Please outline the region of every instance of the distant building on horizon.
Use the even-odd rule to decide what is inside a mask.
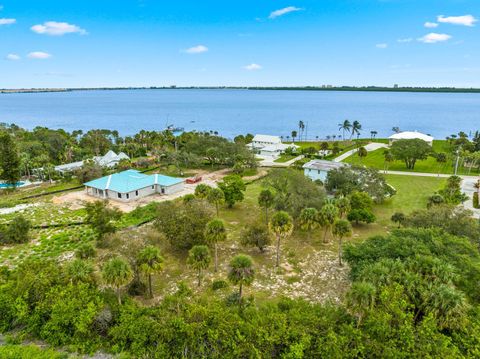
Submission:
[[[405,131],[403,132],[399,132],[394,134],[389,137],[389,144],[392,145],[395,141],[405,139],[420,139],[426,142],[432,147],[433,143],[434,137],[415,131]]]

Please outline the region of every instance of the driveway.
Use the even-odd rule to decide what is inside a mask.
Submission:
[[[260,167],[288,167],[290,166],[297,161],[298,161],[304,158],[304,157],[305,156],[301,155],[297,157],[285,162],[275,162],[275,160],[270,157],[257,157],[262,159],[263,160],[259,163]]]
[[[377,150],[381,148],[388,148],[388,145],[383,143],[370,143],[364,146],[364,148],[368,151],[366,152],[371,152]],[[352,155],[358,151],[358,149],[356,148],[346,152],[333,160],[333,162],[340,162],[344,160]]]

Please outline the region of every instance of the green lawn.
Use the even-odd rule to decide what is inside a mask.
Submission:
[[[455,158],[448,158],[447,163],[438,163],[435,158],[430,156],[425,160],[417,161],[414,169],[412,170],[407,169],[405,163],[402,161],[394,161],[388,165],[388,170],[395,171],[403,171],[425,173],[430,173],[453,174],[454,172]],[[361,165],[382,170],[385,168],[384,153],[385,149],[378,149],[378,150],[370,152],[369,151],[367,157],[361,158],[355,154],[344,160],[344,162]],[[448,152],[448,142],[441,140],[433,142],[433,148],[435,152]],[[467,175],[472,174],[470,175],[479,174],[478,170],[470,170],[462,166],[459,166],[459,174]]]
[[[299,156],[296,155],[282,154],[279,158],[274,161],[275,162],[280,163],[284,163],[289,161]]]

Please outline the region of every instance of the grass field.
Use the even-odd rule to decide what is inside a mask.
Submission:
[[[435,158],[430,156],[425,160],[418,160],[413,170],[407,169],[405,163],[402,161],[395,161],[388,164],[388,170],[395,171],[403,171],[423,173],[431,173],[454,174],[455,159],[450,156],[445,163],[438,163]],[[362,165],[381,170],[385,169],[384,149],[379,149],[375,151],[369,152],[366,157],[362,158],[355,154],[344,160],[344,162],[358,165]],[[433,146],[433,150],[438,153],[443,152],[447,153],[448,149],[448,145],[446,141],[442,141],[434,141]],[[470,175],[479,174],[478,170],[466,168],[461,165],[460,164],[458,174],[465,175]]]

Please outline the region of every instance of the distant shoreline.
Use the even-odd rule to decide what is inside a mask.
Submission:
[[[183,87],[169,86],[171,87],[108,87],[86,88],[41,88],[19,89],[0,89],[0,94],[31,93],[65,92],[84,91],[106,91],[129,90],[255,90],[260,91],[264,90],[283,91],[323,91],[378,92],[409,92],[432,93],[480,93],[480,88],[465,88],[443,87],[385,87],[369,86],[363,87],[341,86],[339,87],[329,86],[282,87],[224,87],[220,86],[214,87],[201,86]]]

